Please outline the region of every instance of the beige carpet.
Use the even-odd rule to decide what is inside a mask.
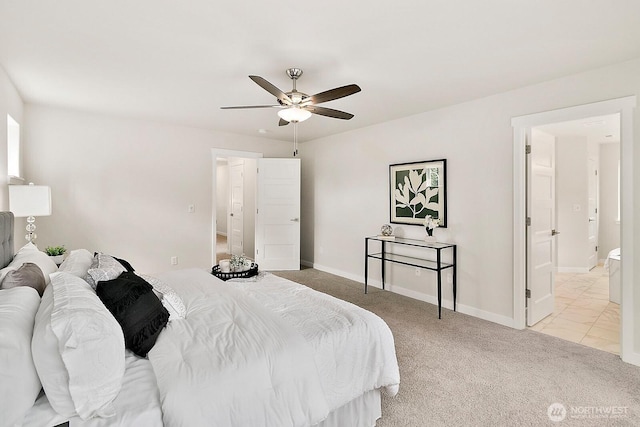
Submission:
[[[437,306],[374,288],[365,296],[362,284],[312,269],[276,274],[353,303],[375,313],[384,319],[393,331],[401,376],[400,392],[393,398],[383,397],[383,418],[378,421],[377,427],[404,426],[523,426],[567,425],[573,426],[640,425],[640,368],[625,363],[616,355],[527,330],[520,331],[444,309],[442,319],[437,319]],[[561,403],[567,411],[566,417],[561,423],[552,422],[546,412],[552,403]],[[605,414],[612,410],[619,414],[616,418]]]

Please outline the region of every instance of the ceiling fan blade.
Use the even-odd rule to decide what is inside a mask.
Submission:
[[[329,90],[313,95],[306,99],[303,105],[307,103],[313,104],[317,104],[337,99],[351,95],[361,91],[361,89],[357,84],[353,84]]]
[[[250,75],[249,78],[253,80],[257,84],[280,100],[287,105],[292,105],[292,100],[284,92],[269,82],[265,79],[259,76],[254,76]]]
[[[312,113],[338,119],[348,120],[354,117],[353,114],[337,110],[324,107],[314,106],[307,106],[303,108]]]
[[[280,105],[255,105],[253,106],[224,106],[219,108],[222,109],[246,109],[265,108],[282,108],[282,106]]]
[[[289,122],[283,119],[280,119],[278,125],[281,126],[285,126],[289,124]]]

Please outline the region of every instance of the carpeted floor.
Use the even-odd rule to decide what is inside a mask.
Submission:
[[[376,427],[443,426],[534,426],[556,425],[579,426],[640,425],[640,368],[622,362],[618,356],[529,330],[516,330],[444,309],[441,321],[437,317],[437,306],[374,288],[365,296],[362,284],[312,269],[277,273],[278,275],[353,303],[377,314],[386,321],[394,335],[401,377],[400,392],[393,398],[383,397],[383,416]],[[563,404],[567,415],[562,422],[552,422],[548,414],[549,406],[555,403]]]

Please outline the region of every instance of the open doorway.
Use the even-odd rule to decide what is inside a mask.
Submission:
[[[552,229],[554,237],[549,246],[553,250],[551,279],[553,306],[544,318],[529,326],[533,330],[620,355],[620,302],[615,280],[610,285],[609,274],[609,254],[620,251],[619,188],[620,131],[620,114],[606,115],[544,125],[532,128],[531,137],[532,152],[536,153],[539,138],[549,142],[554,149],[553,173],[555,189],[550,193],[554,196],[552,212],[555,216]],[[540,188],[540,183],[532,182],[531,189]],[[531,179],[537,180],[539,174],[531,173]],[[544,180],[542,186],[549,184]]]
[[[225,236],[228,250],[223,255],[242,253],[257,262],[262,270],[298,270],[300,266],[300,160],[275,158],[264,159],[262,153],[244,152],[212,148],[212,201],[213,199],[211,248],[213,265],[217,264],[218,235],[222,244]],[[218,200],[218,181],[229,181],[227,200]],[[220,232],[218,217],[226,214],[227,224],[227,236]],[[227,162],[228,176],[224,178],[218,176],[218,165],[224,166],[224,158]],[[242,238],[236,236],[238,226],[242,226],[241,232]],[[243,183],[236,187],[234,179]],[[240,248],[235,247],[239,241],[243,242]],[[226,210],[221,207],[226,205]]]
[[[229,258],[233,254],[244,254],[248,257],[254,259],[255,246],[256,176],[256,159],[264,157],[262,153],[220,149],[212,149],[212,198],[213,202],[212,217],[212,265],[216,265],[219,259]]]
[[[525,328],[527,323],[527,302],[533,298],[527,295],[531,291],[530,268],[527,257],[528,215],[526,199],[528,183],[527,174],[527,144],[530,139],[532,128],[548,124],[610,114],[620,113],[621,136],[620,141],[620,192],[622,201],[620,212],[620,248],[625,257],[633,261],[635,244],[634,239],[634,158],[633,154],[634,138],[634,111],[637,101],[635,96],[626,97],[515,117],[511,121],[513,128],[513,183],[514,187],[513,198],[513,326],[520,329]],[[623,361],[640,366],[640,354],[636,350],[635,326],[637,318],[633,294],[634,274],[634,266],[632,262],[620,262],[620,288],[621,292],[620,305],[620,355]]]
[[[216,159],[217,172],[216,195],[215,201],[216,217],[215,244],[216,260],[231,258],[231,252],[228,246],[228,241],[227,237],[228,233],[229,185],[229,175],[228,158],[221,158]]]

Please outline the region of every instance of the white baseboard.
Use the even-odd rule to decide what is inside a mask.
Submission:
[[[585,267],[558,267],[557,270],[558,273],[589,273],[589,269]]]
[[[508,317],[485,311],[469,306],[457,302],[456,307],[457,312],[458,312],[485,320],[505,326],[515,328],[513,319]],[[418,300],[426,302],[437,306],[437,296],[433,295],[430,295],[397,286],[390,285],[386,290]],[[453,301],[443,298],[441,303],[442,307],[453,311]]]
[[[456,307],[458,312],[512,328],[516,328],[513,318],[508,317],[485,311],[469,306],[457,302]],[[429,303],[437,306],[437,296],[426,294],[386,283],[384,288],[391,292]],[[300,261],[304,265],[325,272],[349,279],[360,283],[364,283],[364,276],[359,276],[339,270],[306,261]],[[442,307],[446,309],[453,310],[453,300],[442,299]],[[381,281],[369,279],[367,285],[381,289],[382,287]]]
[[[627,357],[623,357],[622,360],[627,363],[637,366],[640,366],[640,353],[634,352],[633,352]]]

